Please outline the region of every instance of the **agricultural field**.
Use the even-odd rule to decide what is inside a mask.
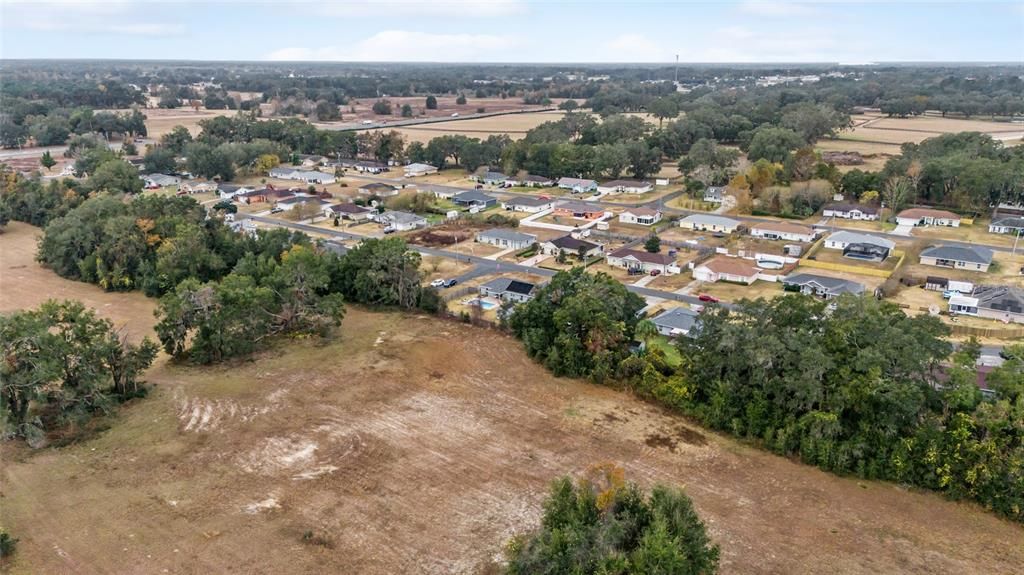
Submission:
[[[425,144],[432,138],[444,135],[462,135],[484,139],[491,135],[507,135],[515,140],[523,138],[527,132],[543,123],[560,119],[564,113],[556,111],[511,114],[478,118],[473,118],[408,126],[373,128],[388,131],[395,130],[402,134],[408,142],[420,142]],[[474,112],[477,106],[470,104],[466,106],[468,114]],[[497,111],[488,107],[487,111]]]
[[[327,343],[299,341],[221,367],[198,367],[159,361],[147,374],[151,395],[126,406],[94,436],[68,447],[35,451],[9,442],[0,446],[4,526],[20,539],[9,573],[243,572],[478,573],[494,566],[509,538],[536,525],[549,481],[562,474],[579,474],[596,462],[614,461],[643,486],[664,482],[685,488],[722,550],[722,573],[818,572],[822,565],[842,566],[842,573],[1011,573],[1024,561],[1024,529],[980,509],[889,484],[834,476],[714,434],[619,391],[569,379],[555,378],[523,354],[518,343],[500,333],[417,315],[371,312],[350,306],[339,337]],[[94,286],[62,280],[32,261],[34,229],[14,224],[2,235],[4,310],[34,306],[53,294],[82,299],[106,316],[145,331],[151,323],[152,301],[138,294],[106,294]]]
[[[197,111],[190,108],[167,109],[149,108],[142,111],[146,116],[147,138],[158,139],[163,135],[171,131],[178,125],[184,126],[194,136],[198,135],[201,130],[199,124],[200,120],[221,116],[234,116],[238,112],[234,110],[211,110],[201,109]]]

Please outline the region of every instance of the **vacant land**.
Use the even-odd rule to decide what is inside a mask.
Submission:
[[[560,119],[564,112],[535,112],[511,114],[496,116],[439,122],[413,126],[376,128],[388,131],[394,130],[401,133],[408,142],[416,142],[426,143],[434,137],[459,134],[484,139],[491,135],[507,135],[515,140],[523,138],[527,132],[543,123]]]
[[[10,222],[0,236],[0,313],[36,306],[48,299],[76,299],[96,310],[99,315],[112,321],[116,328],[123,328],[130,338],[137,340],[147,335],[156,338],[152,328],[154,321],[153,312],[156,302],[137,292],[129,293],[106,292],[90,284],[64,280],[39,265],[35,260],[37,239],[41,234],[41,229],[18,222]]]
[[[178,125],[184,126],[194,136],[198,135],[201,129],[198,123],[202,120],[222,116],[234,116],[238,112],[234,110],[210,110],[202,109],[197,111],[190,108],[181,108],[177,109],[146,109],[142,111],[146,116],[147,138],[159,139],[163,135],[171,131]]]
[[[339,339],[327,344],[297,341],[253,359],[211,369],[160,363],[147,374],[154,393],[124,408],[101,435],[68,448],[33,451],[10,443],[0,446],[4,526],[21,539],[11,573],[202,573],[215,572],[476,573],[498,557],[508,537],[534,527],[550,479],[608,459],[623,465],[630,477],[645,485],[659,482],[685,487],[722,548],[724,573],[1012,573],[1024,560],[1024,529],[967,504],[950,503],[933,494],[910,492],[896,485],[836,477],[707,432],[621,392],[573,380],[555,378],[524,356],[518,343],[498,333],[421,316],[375,313],[350,308]],[[109,295],[124,304],[105,311],[113,317],[149,317],[138,294],[105,294],[93,286],[63,281],[22,256],[20,282],[37,287],[3,299],[6,309],[33,306],[55,291],[100,304]],[[15,233],[0,235],[4,264],[26,246]]]

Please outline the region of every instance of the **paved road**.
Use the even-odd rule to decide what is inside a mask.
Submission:
[[[312,123],[319,129],[335,131],[352,131],[406,127],[427,124],[485,118],[499,116],[557,111],[556,107],[543,107],[541,108],[524,108],[517,110],[509,110],[479,113],[461,114],[457,116],[442,116],[401,120],[390,120],[366,124],[362,122],[335,124],[329,124],[316,122]]]
[[[458,253],[445,250],[414,245],[410,245],[410,249],[427,256],[440,257],[473,264],[475,267],[468,279],[483,275],[506,272],[515,272],[526,273],[548,278],[553,277],[557,272],[549,269],[506,262],[500,262],[477,256]],[[258,222],[299,230],[314,234],[323,234],[341,239],[350,240],[366,239],[366,237],[338,230],[263,216],[246,216]],[[649,288],[625,285],[628,290],[645,297],[654,297],[691,304],[706,305],[697,297]],[[458,279],[463,282],[461,275]]]
[[[0,150],[0,160],[22,158],[41,157],[47,150],[53,157],[61,157],[69,146],[49,146],[47,147],[34,147],[15,149]],[[122,144],[121,142],[108,143],[108,147],[112,150],[116,151],[120,149]]]
[[[580,200],[607,208],[643,207],[656,208],[668,215],[684,216],[706,212],[676,208],[664,204],[684,193],[677,191],[660,198],[644,202],[631,203],[625,202],[611,202],[596,200]],[[457,193],[473,189],[457,186],[415,182],[415,179],[396,178],[357,174],[346,175],[350,178],[400,185],[413,185],[422,190],[436,192]],[[814,227],[826,228],[832,231],[844,230],[873,236],[890,238],[899,241],[914,240],[913,236],[909,237],[891,232],[869,231],[853,227],[847,227],[833,218],[833,223],[828,226],[815,225]],[[947,239],[934,239],[936,243],[968,247],[979,246],[986,247],[994,251],[1009,253],[1013,251],[1012,247]],[[508,199],[518,197],[544,195],[542,188],[535,194],[524,192],[509,192],[498,189],[484,189],[483,191],[500,199]],[[728,217],[747,223],[777,222],[777,219],[743,215],[729,215]]]

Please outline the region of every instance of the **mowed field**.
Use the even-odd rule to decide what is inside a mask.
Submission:
[[[549,481],[562,474],[579,474],[595,462],[614,461],[643,486],[661,482],[686,488],[722,550],[722,573],[1015,573],[1024,561],[1024,529],[977,508],[888,484],[833,476],[721,437],[620,392],[579,381],[555,378],[525,357],[518,342],[494,332],[416,315],[370,312],[350,307],[339,338],[325,344],[312,341],[286,343],[257,357],[222,366],[201,368],[160,362],[146,375],[154,392],[122,409],[101,434],[67,448],[32,451],[11,443],[0,445],[3,526],[21,540],[10,573],[479,573],[500,557],[508,538],[536,526]],[[21,254],[27,234],[16,228],[2,236],[4,309],[34,306],[51,294],[72,295],[98,306],[109,296],[91,286],[63,281]],[[125,305],[101,308],[116,321],[147,317],[151,302],[136,294],[111,294]],[[10,292],[9,262],[17,267],[17,283],[36,288]]]
[[[533,112],[486,117],[393,128],[385,127],[379,129],[387,131],[398,131],[410,142],[417,141],[425,144],[432,138],[444,135],[462,135],[484,139],[491,135],[506,134],[515,140],[525,137],[526,132],[546,122],[559,120],[565,112],[553,111],[551,112]]]
[[[184,126],[193,136],[197,136],[201,130],[199,124],[200,120],[221,116],[233,116],[239,112],[235,110],[211,110],[201,109],[197,112],[191,108],[165,109],[150,109],[142,110],[146,117],[147,137],[157,139],[173,130],[178,125]]]

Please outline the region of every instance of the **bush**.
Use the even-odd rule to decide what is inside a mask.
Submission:
[[[18,539],[12,537],[4,530],[0,529],[0,557],[9,557],[13,555],[15,551]]]

